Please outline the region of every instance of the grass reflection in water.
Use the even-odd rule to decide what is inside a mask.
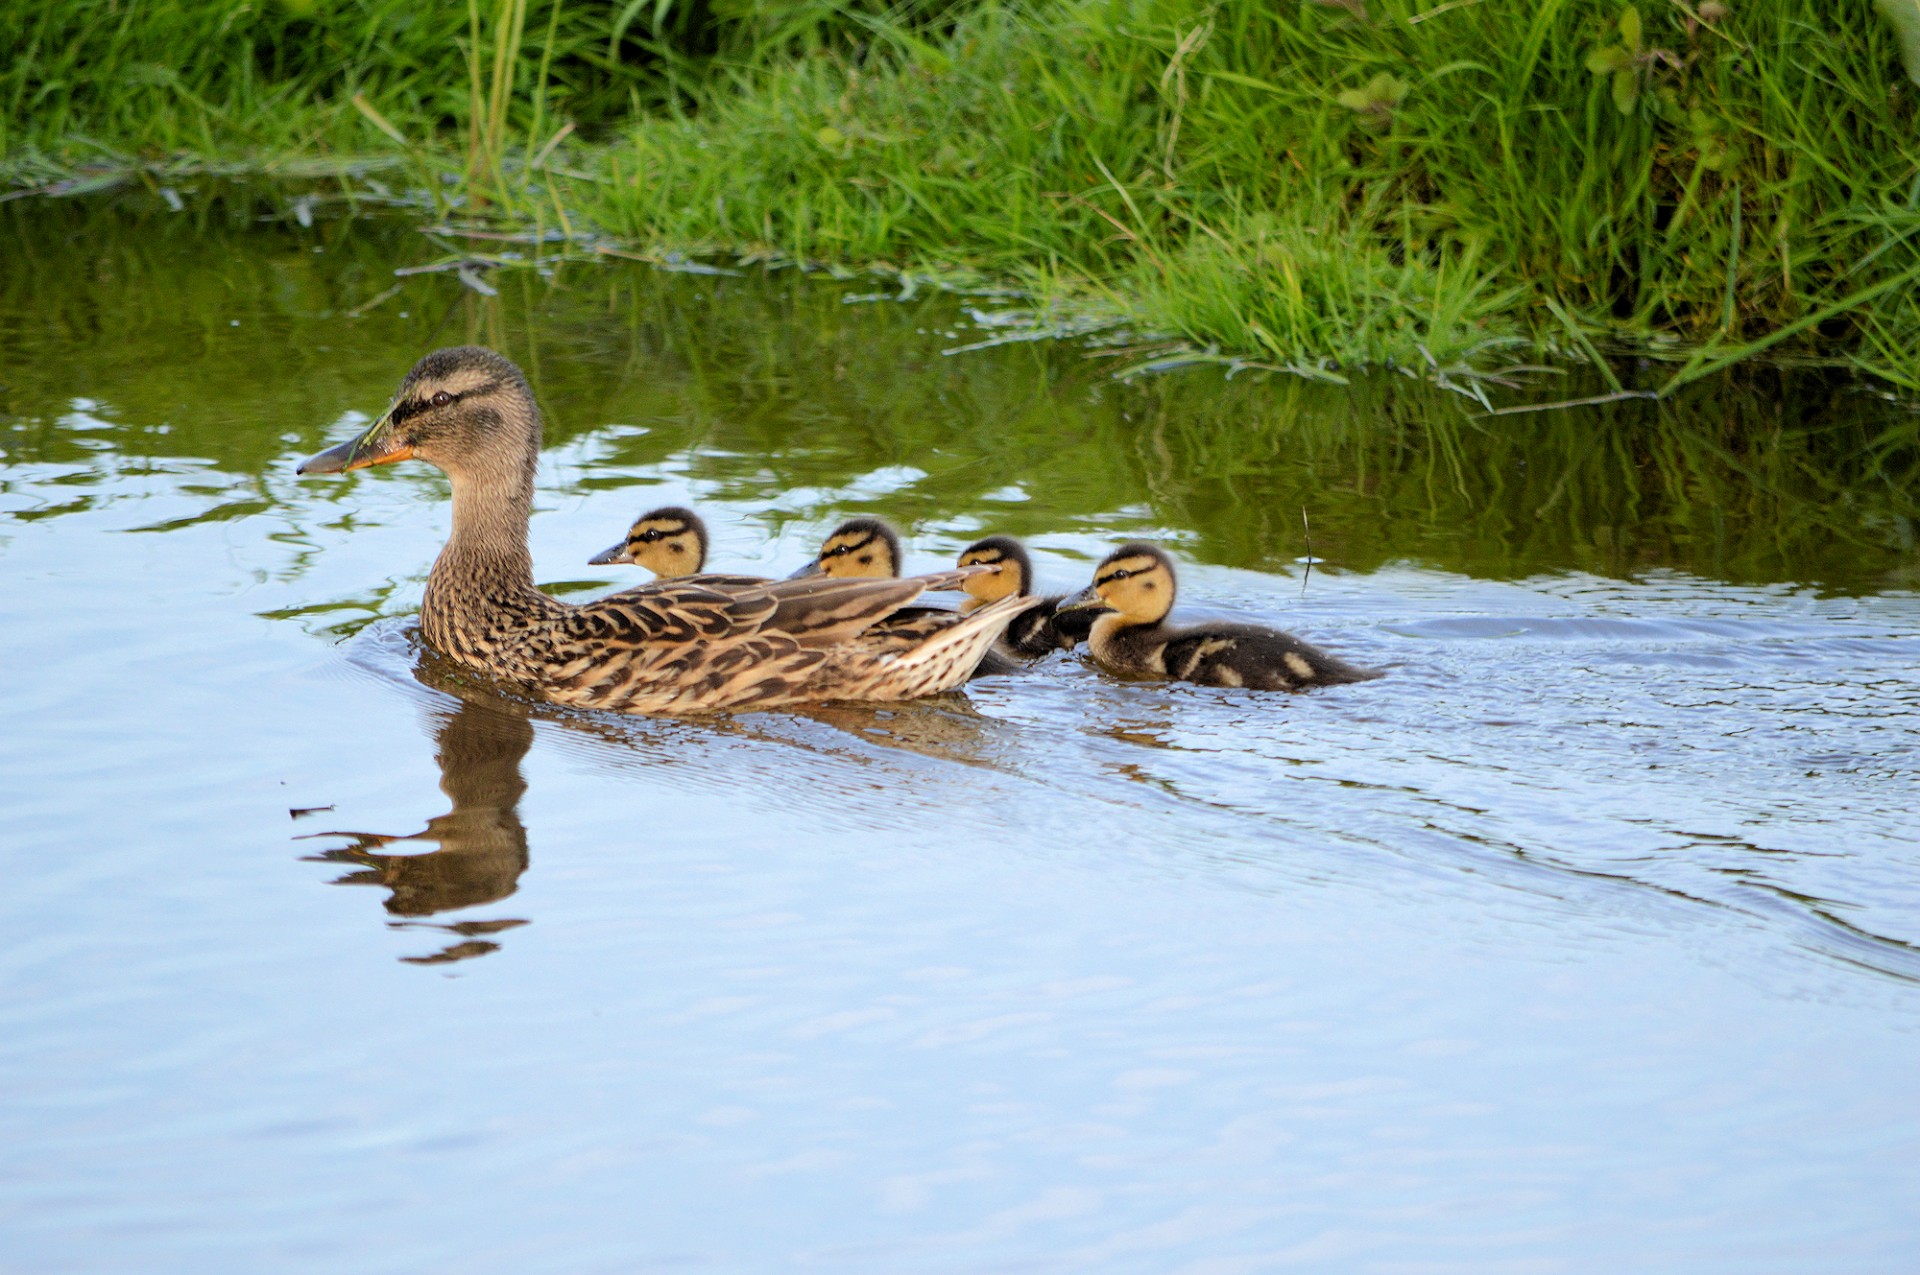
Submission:
[[[1115,382],[1097,351],[1061,342],[1017,345],[948,357],[996,303],[934,294],[899,303],[846,305],[855,288],[784,274],[720,278],[662,274],[624,265],[516,273],[485,297],[444,276],[409,275],[390,302],[359,308],[393,285],[392,269],[432,250],[411,230],[373,218],[261,225],[285,196],[235,189],[184,216],[142,199],[0,205],[0,230],[26,247],[0,279],[0,313],[31,317],[5,330],[10,369],[0,408],[11,463],[47,468],[63,504],[19,509],[17,518],[85,509],[139,468],[196,465],[201,508],[144,525],[172,529],[269,507],[284,539],[313,544],[307,508],[363,525],[391,520],[364,484],[290,503],[279,468],[343,433],[342,417],[377,412],[404,369],[429,348],[471,340],[495,347],[524,367],[547,417],[549,464],[543,503],[619,489],[633,497],[604,525],[580,529],[582,556],[608,542],[648,497],[633,487],[672,485],[704,502],[752,509],[762,530],[880,512],[957,550],[983,528],[1012,534],[1173,532],[1199,561],[1267,569],[1292,565],[1306,550],[1301,510],[1310,512],[1314,552],[1336,570],[1409,562],[1500,580],[1571,567],[1617,577],[1663,567],[1740,583],[1810,582],[1845,593],[1912,584],[1920,506],[1920,418],[1835,372],[1771,370],[1691,387],[1664,403],[1620,402],[1575,412],[1489,417],[1480,402],[1390,373],[1333,386],[1280,378],[1225,380],[1212,371]],[[1493,390],[1497,404],[1567,399],[1591,389],[1577,377],[1543,376],[1522,390]],[[437,492],[437,474],[379,478]]]

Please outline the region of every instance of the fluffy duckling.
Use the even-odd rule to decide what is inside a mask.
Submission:
[[[632,524],[623,540],[589,559],[589,565],[632,564],[649,569],[657,578],[668,579],[697,574],[704,570],[709,544],[706,526],[698,515],[683,507],[669,506],[656,509],[642,515]]]
[[[1057,650],[1068,650],[1087,638],[1097,613],[1091,608],[1061,611],[1062,594],[1043,599],[1038,606],[1016,618],[993,650],[1014,659],[1035,660]],[[969,577],[963,586],[968,598],[961,609],[968,613],[1007,596],[1030,596],[1033,591],[1033,569],[1029,554],[1018,540],[1002,534],[981,539],[962,552],[957,563],[962,567],[984,565],[997,567],[995,571]]]
[[[1137,542],[1119,547],[1098,565],[1092,586],[1061,603],[1060,610],[1090,610],[1096,612],[1088,644],[1096,661],[1112,672],[1189,681],[1202,685],[1288,691],[1369,680],[1384,675],[1381,671],[1354,666],[1285,632],[1254,625],[1220,621],[1178,628],[1165,623],[1177,593],[1172,558],[1155,546]]]
[[[816,557],[789,577],[795,579],[821,574],[836,578],[891,578],[899,576],[904,555],[900,536],[890,524],[876,517],[861,516],[846,520],[827,537]]]

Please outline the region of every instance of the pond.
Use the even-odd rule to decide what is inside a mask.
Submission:
[[[0,1268],[41,1271],[762,1271],[1898,1271],[1920,1250],[1920,571],[1915,412],[1818,369],[1698,386],[1676,401],[1493,417],[1477,398],[1390,373],[1340,386],[1194,370],[1116,378],[1139,353],[1109,344],[1017,340],[1013,300],[787,272],[680,273],[612,260],[475,276],[431,270],[448,245],[373,207],[315,220],[275,191],[223,188],[0,204],[0,697],[7,889],[0,898]],[[1146,535],[1175,549],[1190,612],[1269,619],[1389,677],[1297,697],[1118,681],[1069,656],[932,701],[695,721],[617,718],[528,706],[448,680],[409,623],[448,522],[445,480],[423,464],[300,480],[293,465],[376,414],[418,354],[474,340],[522,364],[548,417],[532,537],[538,577],[568,597],[640,581],[585,562],[648,506],[688,502],[707,514],[720,568],[783,575],[845,514],[884,513],[907,531],[911,566],[931,570],[987,530],[1026,537],[1045,586],[1077,589],[1108,545]],[[1575,379],[1482,387],[1494,407],[1594,392]]]

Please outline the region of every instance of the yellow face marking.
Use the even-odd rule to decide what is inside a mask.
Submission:
[[[1017,588],[1017,569],[998,548],[967,552],[958,561],[959,566],[989,565],[1000,567],[992,572],[985,572],[969,577],[962,586],[970,598],[968,609],[1011,595]]]
[[[1096,577],[1095,588],[1104,603],[1118,613],[1129,623],[1153,623],[1163,619],[1170,609],[1173,593],[1171,573],[1158,560],[1144,555],[1135,555],[1106,564]]]
[[[637,522],[629,531],[627,547],[631,562],[649,570],[661,578],[671,578],[697,571],[702,566],[699,539],[693,528],[679,518],[649,518]]]
[[[836,578],[891,578],[898,575],[898,568],[884,539],[871,531],[832,534],[824,544],[817,560],[821,573]]]

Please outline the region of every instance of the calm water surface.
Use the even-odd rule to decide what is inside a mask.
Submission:
[[[1024,342],[947,355],[1000,334],[1006,300],[914,294],[893,281],[661,273],[611,262],[490,276],[491,297],[435,272],[448,244],[374,215],[299,221],[271,196],[188,197],[178,214],[157,196],[0,207],[0,689],[6,888],[0,913],[0,1270],[1495,1272],[1911,1272],[1920,1244],[1920,616],[1915,415],[1843,381],[1806,374],[1706,387],[1673,405],[1489,418],[1473,399],[1390,376],[1346,388],[1183,373],[1121,382],[1124,351]],[[445,482],[423,466],[296,481],[292,464],[376,413],[418,353],[468,339],[494,344],[525,365],[550,418],[532,539],[539,576],[567,594],[638,581],[582,565],[644,507],[687,500],[707,511],[724,568],[784,573],[845,513],[882,511],[909,529],[914,565],[932,567],[989,528],[1029,537],[1048,585],[1075,587],[1115,538],[1148,534],[1177,547],[1191,611],[1273,618],[1391,677],[1298,698],[1117,682],[1067,658],[936,702],[694,722],[602,718],[520,706],[459,685],[418,649],[409,620],[446,526]],[[1585,391],[1550,382],[1489,392],[1496,405]]]

